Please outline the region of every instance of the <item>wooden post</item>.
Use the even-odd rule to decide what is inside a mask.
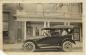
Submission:
[[[33,27],[33,36],[37,36],[35,34],[36,30],[35,32],[35,27]]]
[[[24,21],[24,40],[26,40],[26,21]]]
[[[44,21],[44,27],[46,27],[46,21]]]
[[[70,26],[70,22],[68,22],[68,26]]]
[[[49,20],[47,26],[50,27],[50,23]]]
[[[64,25],[67,25],[67,22],[64,22]]]

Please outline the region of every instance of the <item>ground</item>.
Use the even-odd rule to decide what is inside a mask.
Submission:
[[[14,44],[4,44],[3,48],[4,46],[4,51],[18,51],[16,52],[20,51],[24,51],[22,48],[22,43],[18,43]],[[64,52],[62,50],[56,47],[52,47],[50,48],[44,48],[38,49],[34,52]],[[79,52],[83,51],[83,47],[82,49],[83,45],[82,47],[82,42],[76,42],[76,45],[74,45],[73,50],[73,52]]]

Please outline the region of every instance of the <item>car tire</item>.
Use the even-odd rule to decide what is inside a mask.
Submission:
[[[34,43],[32,42],[26,42],[25,44],[24,42],[23,49],[24,51],[28,51],[31,52],[35,51],[36,48]]]
[[[63,51],[68,52],[72,51],[73,46],[71,45],[73,45],[71,41],[65,41],[62,46]]]

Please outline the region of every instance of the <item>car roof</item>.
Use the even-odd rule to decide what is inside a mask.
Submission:
[[[59,25],[58,26],[50,27],[42,28],[42,30],[50,30],[61,29],[73,28],[75,27],[71,25],[71,26]]]

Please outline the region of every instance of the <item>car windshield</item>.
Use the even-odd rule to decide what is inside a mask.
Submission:
[[[42,30],[43,32],[43,36],[49,36],[47,37],[57,36],[61,36],[62,34],[62,36],[66,35],[71,34],[73,33],[73,29],[71,28],[46,28]]]
[[[52,36],[56,36],[60,34],[60,30],[50,29],[44,30],[46,29],[42,30],[43,34],[43,36],[46,36],[51,37]]]
[[[42,30],[42,35],[45,36],[51,36],[50,31],[51,30]]]

